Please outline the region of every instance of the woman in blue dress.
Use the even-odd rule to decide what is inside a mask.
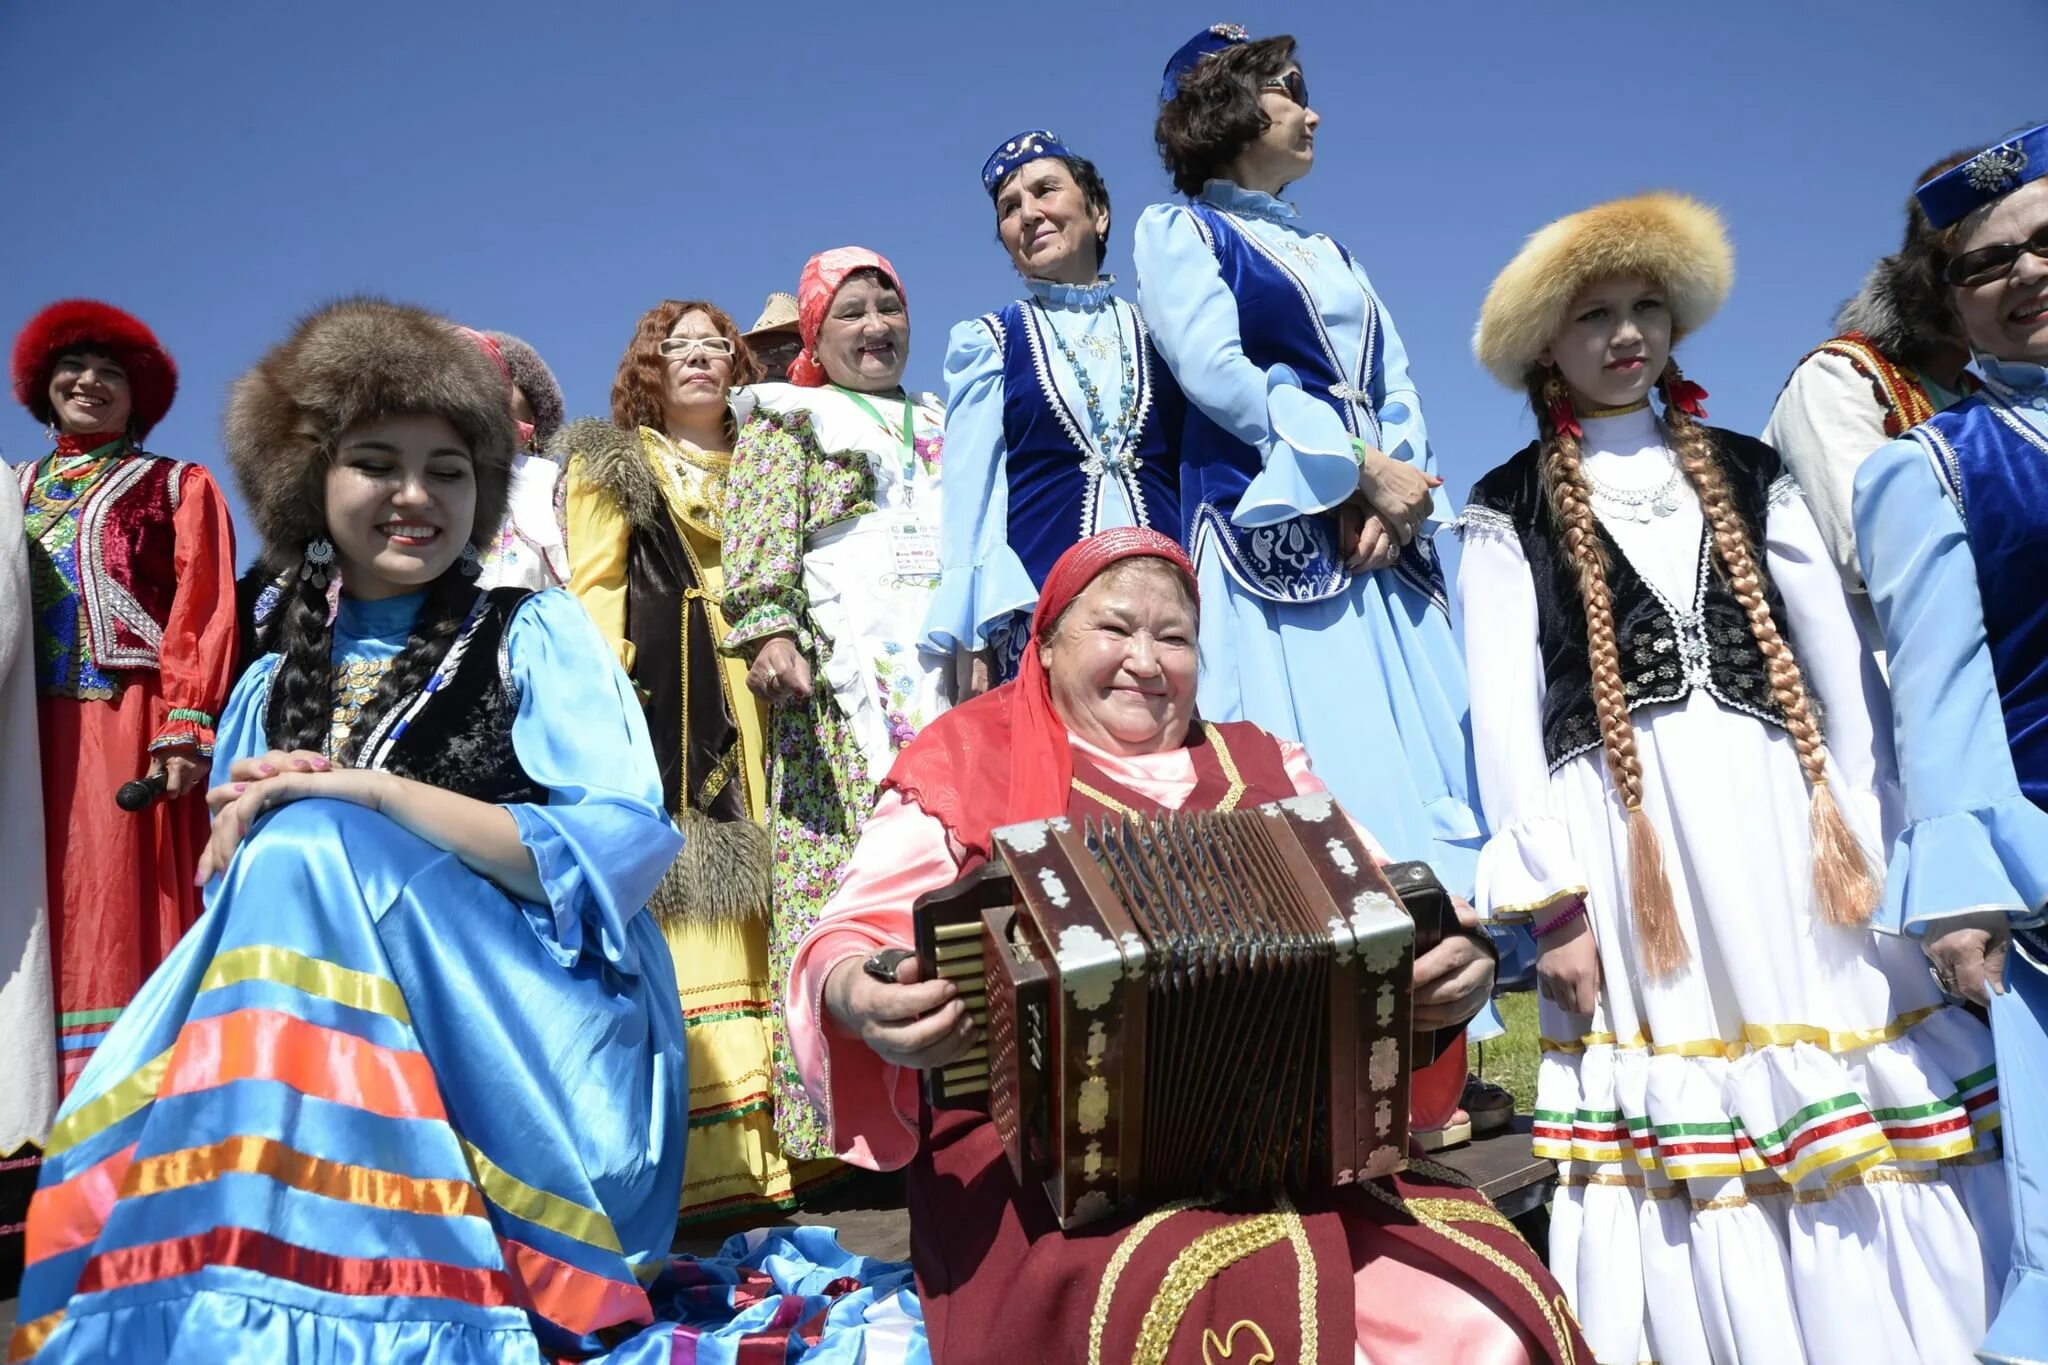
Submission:
[[[1394,858],[1427,860],[1448,889],[1470,895],[1481,830],[1472,807],[1465,682],[1432,536],[1433,457],[1401,342],[1367,277],[1342,245],[1307,228],[1280,192],[1311,169],[1317,123],[1290,37],[1253,40],[1239,27],[1220,25],[1196,35],[1168,61],[1156,134],[1163,159],[1187,202],[1148,207],[1137,224],[1135,253],[1140,302],[1160,352],[1188,400],[1180,438],[1182,523],[1203,591],[1200,712],[1211,721],[1248,720],[1307,747],[1345,808],[1379,835]]]
[[[2048,487],[2040,475],[2048,456],[2048,124],[1992,146],[1921,186],[1916,196],[1934,228],[1942,278],[1984,380],[1983,389],[1883,447],[1857,471],[1854,500],[1856,548],[1889,653],[1896,745],[1909,825],[1894,846],[1880,926],[1920,941],[1944,991],[1988,1005],[1996,1048],[2014,1236],[2012,1265],[1997,1318],[1977,1354],[1986,1361],[2040,1361],[2048,1336],[2048,930],[2048,637],[2041,576],[2048,564]]]
[[[1108,191],[1097,168],[1048,130],[1020,132],[993,151],[982,168],[982,184],[994,203],[998,236],[1027,289],[1026,297],[953,328],[947,349],[947,476],[949,495],[940,524],[941,583],[927,618],[926,646],[954,657],[959,701],[1014,676],[1040,586],[1058,555],[1099,530],[1135,525],[1181,535],[1177,449],[1182,401],[1137,309],[1114,294],[1115,278],[1101,273],[1112,215]]]
[[[285,1359],[528,1361],[589,1352],[653,1320],[638,1272],[663,1266],[674,1226],[688,1120],[683,1031],[667,948],[644,903],[679,847],[638,703],[594,625],[565,592],[475,588],[478,549],[501,522],[516,438],[503,377],[472,342],[429,313],[357,298],[315,312],[236,385],[227,419],[227,446],[271,562],[297,564],[270,652],[237,685],[218,730],[212,837],[198,865],[208,909],[109,1034],[60,1113],[33,1208],[13,1357],[48,1361]]]

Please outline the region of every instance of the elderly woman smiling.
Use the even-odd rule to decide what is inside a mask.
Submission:
[[[1210,724],[1195,717],[1199,612],[1192,565],[1173,540],[1146,529],[1105,531],[1068,549],[1047,574],[1017,678],[941,717],[897,758],[826,915],[795,952],[785,1004],[799,1068],[827,1117],[830,1148],[850,1162],[879,1169],[911,1165],[912,1252],[934,1359],[948,1365],[1013,1354],[1014,1324],[1034,1322],[1046,1360],[1163,1359],[1137,1347],[1147,1302],[1180,1252],[1247,1218],[1273,1214],[1265,1200],[1159,1212],[1133,1230],[1065,1236],[1039,1190],[1019,1188],[988,1117],[952,1109],[917,1115],[916,1070],[945,1064],[975,1044],[975,1026],[950,981],[922,981],[914,956],[897,963],[892,983],[862,969],[869,955],[911,942],[911,903],[987,859],[993,829],[1022,819],[1227,808],[1323,791],[1301,748],[1244,722]],[[1233,1259],[1193,1292],[1169,1336],[1192,1347],[1209,1328],[1223,1340],[1250,1322],[1283,1359],[1321,1360],[1315,1341],[1360,1342],[1376,1362],[1586,1359],[1546,1273],[1497,1215],[1466,1191],[1432,1186],[1438,1211],[1455,1203],[1464,1242],[1438,1237],[1399,1214],[1419,1185],[1408,1179],[1318,1197],[1280,1212],[1301,1235]],[[1455,936],[1422,957],[1415,967],[1416,1027],[1458,1026],[1481,1008],[1493,975],[1483,938]],[[1417,1081],[1447,1110],[1464,1072],[1458,1048]]]
[[[938,574],[939,461],[944,413],[935,397],[902,391],[911,333],[900,276],[880,254],[850,246],[821,253],[806,265],[799,286],[799,321],[804,347],[791,367],[791,384],[761,384],[746,391],[755,406],[735,446],[723,535],[725,648],[750,660],[747,685],[770,705],[767,740],[768,824],[774,857],[769,965],[775,991],[784,983],[790,954],[828,897],[896,751],[942,708],[940,659],[921,657],[917,644]],[[775,1125],[788,1155],[796,1159],[824,1153],[821,1130],[793,1068],[779,1015],[773,1021]]]
[[[1182,401],[1137,309],[1114,294],[1115,279],[1101,272],[1111,219],[1109,193],[1097,168],[1049,130],[1019,132],[992,153],[982,169],[982,183],[993,203],[998,239],[1025,285],[1026,297],[954,327],[947,350],[949,500],[941,532],[942,581],[927,621],[927,645],[956,657],[962,699],[1014,675],[1040,585],[1054,560],[1080,538],[1117,526],[1152,526],[1179,535],[1178,433]]]

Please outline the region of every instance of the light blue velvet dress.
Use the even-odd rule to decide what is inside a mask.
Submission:
[[[946,357],[946,502],[940,532],[942,579],[926,620],[925,647],[936,652],[989,648],[1012,667],[1038,596],[1038,579],[1060,552],[1090,534],[1119,527],[1148,526],[1178,538],[1177,473],[1141,467],[1170,454],[1155,429],[1154,407],[1179,411],[1170,377],[1151,355],[1139,311],[1115,295],[1113,277],[1087,287],[1027,278],[1024,305],[962,322],[950,334]],[[1040,434],[1048,448],[1026,452],[1034,466],[1023,474],[1033,495],[1028,509],[1012,504],[1019,473],[1010,469],[1012,425]],[[1098,408],[1092,415],[1073,362],[1093,386]],[[1020,333],[1028,326],[1051,332],[1050,345]],[[1127,432],[1135,439],[1104,439]],[[1010,411],[1028,404],[1028,415]]]
[[[2040,612],[2044,586],[2034,577],[2017,604],[1987,601],[1982,566],[2040,554],[2048,547],[2048,369],[1978,357],[1988,390],[1880,449],[1857,472],[1854,503],[1858,556],[1887,643],[1898,759],[1909,824],[1893,850],[1880,926],[1916,938],[1945,916],[1986,911],[2008,916],[2017,936],[2006,960],[2006,991],[1991,1002],[2014,1238],[2012,1265],[2000,1310],[1979,1355],[1987,1361],[2048,1361],[2048,938],[2041,929],[2048,912],[2048,771],[2021,771],[1994,657],[2007,642],[1989,630],[1987,618]],[[1953,445],[1985,433],[2008,445],[2017,486],[1974,485],[1978,497],[1997,492],[2003,505],[1971,517],[1955,469],[1972,469],[1974,451]],[[2048,658],[2007,659],[2006,682],[2018,672],[2048,670]]]
[[[1420,538],[1399,567],[1358,575],[1319,600],[1281,601],[1249,589],[1214,534],[1191,534],[1202,594],[1200,711],[1212,721],[1243,719],[1303,744],[1336,795],[1397,860],[1427,860],[1448,889],[1469,897],[1482,830],[1473,806],[1465,677],[1432,547]],[[1228,515],[1239,528],[1282,528],[1333,510],[1356,490],[1358,470],[1352,432],[1325,396],[1309,394],[1287,364],[1256,365],[1257,340],[1241,333],[1239,302],[1226,282],[1208,225],[1182,204],[1147,207],[1137,224],[1135,253],[1141,308],[1189,406],[1254,452],[1260,469]],[[1345,386],[1360,435],[1392,458],[1434,473],[1435,461],[1400,339],[1365,274],[1334,241],[1305,227],[1291,203],[1212,180],[1199,199],[1287,272],[1311,303],[1328,351],[1340,357],[1366,356],[1365,372]],[[1184,450],[1183,503],[1187,517],[1199,516],[1190,470]]]

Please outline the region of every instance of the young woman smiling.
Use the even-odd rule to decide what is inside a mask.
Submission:
[[[1910,824],[1897,841],[1880,924],[1921,944],[1946,992],[1988,1006],[2004,1085],[2003,1132],[2014,1199],[2013,1269],[1995,1325],[1979,1350],[1985,1360],[2037,1359],[2048,1331],[2048,1083],[2048,813],[2048,635],[2043,628],[2042,568],[2048,541],[2048,499],[2041,473],[2048,456],[2048,124],[1986,149],[1919,188],[1918,200],[1936,230],[1939,273],[1984,381],[1984,389],[1881,449],[1857,472],[1855,542],[1889,652],[1901,777]]]
[[[1137,309],[1114,295],[1115,279],[1101,272],[1111,221],[1109,194],[1096,168],[1048,130],[1030,130],[1006,140],[984,163],[981,182],[994,203],[998,238],[1025,285],[1027,297],[953,328],[946,355],[949,500],[941,531],[942,581],[926,623],[926,645],[956,659],[956,698],[963,700],[1015,675],[1039,587],[1054,560],[1071,545],[1102,529],[1136,525],[1180,535],[1178,449],[1181,399]]]
[[[1474,344],[1482,363],[1532,404],[1539,439],[1478,481],[1465,514],[1459,585],[1471,672],[1474,751],[1491,837],[1479,857],[1477,908],[1490,919],[1533,922],[1542,995],[1536,1150],[1563,1163],[1549,1254],[1598,1359],[1690,1362],[1968,1359],[2003,1271],[1989,1228],[2002,1199],[1993,1140],[1978,1135],[1997,1103],[1988,1036],[1976,1019],[1945,1004],[1911,951],[1869,927],[1891,764],[1884,693],[1815,520],[1770,447],[1702,423],[1704,391],[1681,377],[1671,347],[1716,312],[1732,280],[1732,253],[1717,214],[1683,195],[1652,194],[1575,213],[1535,234],[1488,291]]]
[[[746,394],[755,410],[740,432],[727,494],[723,548],[726,648],[750,661],[746,684],[768,704],[768,821],[774,872],[769,966],[774,993],[783,991],[791,954],[832,890],[896,752],[943,708],[944,658],[919,649],[939,569],[941,407],[936,397],[902,390],[911,332],[900,277],[885,257],[861,247],[823,251],[806,265],[797,290],[804,349],[791,367],[792,383],[757,385]],[[781,1014],[775,1012],[772,1075],[776,1129],[791,1159],[830,1155],[817,1115],[796,1072]]]
[[[56,1129],[35,1203],[15,1354],[49,1361],[228,1357],[263,1339],[321,1357],[530,1361],[543,1351],[583,1357],[650,1312],[634,1268],[664,1260],[673,1231],[688,1120],[683,1031],[666,945],[643,904],[678,847],[632,689],[577,602],[565,592],[475,588],[476,553],[502,517],[516,437],[501,372],[442,318],[377,300],[349,299],[312,314],[234,387],[225,441],[272,562],[297,564],[270,652],[242,677],[221,720],[212,837],[199,864],[209,910],[109,1033]]]

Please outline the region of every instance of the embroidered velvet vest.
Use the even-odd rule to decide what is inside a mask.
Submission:
[[[2008,737],[2022,791],[2036,804],[2048,810],[2048,598],[2042,587],[2048,576],[2048,440],[2028,426],[1996,393],[1986,390],[1937,415],[1908,434],[1931,453],[1948,492],[1962,516],[1978,578],[1986,631]]]
[[[1629,710],[1683,701],[1695,688],[1703,688],[1721,704],[1783,729],[1786,722],[1770,688],[1766,663],[1742,609],[1711,556],[1711,531],[1703,525],[1692,603],[1670,601],[1636,571],[1604,525],[1595,524],[1605,550],[1622,679]],[[1540,446],[1535,442],[1478,481],[1466,517],[1469,524],[1495,523],[1515,533],[1529,565],[1538,608],[1538,637],[1545,678],[1542,724],[1547,761],[1552,772],[1571,758],[1601,745],[1585,620],[1576,577],[1540,485]],[[1766,518],[1771,499],[1785,478],[1776,452],[1758,440],[1712,428],[1732,498],[1762,562]],[[1782,601],[1775,586],[1767,584],[1765,596],[1782,636],[1792,642]]]
[[[1036,585],[1041,585],[1060,553],[1100,529],[1094,521],[1102,479],[1119,480],[1139,525],[1180,535],[1180,474],[1171,435],[1179,430],[1184,405],[1178,388],[1158,356],[1140,314],[1126,305],[1112,304],[1125,324],[1125,343],[1136,347],[1136,405],[1140,415],[1135,446],[1111,469],[1094,448],[1088,413],[1074,410],[1054,383],[1054,366],[1062,363],[1044,311],[1020,300],[982,318],[1004,358],[1004,424],[1008,494],[1007,539]]]
[[[525,771],[513,746],[512,726],[520,705],[520,693],[512,677],[506,639],[511,617],[532,590],[512,586],[486,591],[429,683],[385,711],[359,749],[356,766],[377,768],[481,801],[497,804],[546,803],[549,794]]]
[[[1307,282],[1225,213],[1197,201],[1186,208],[1217,259],[1222,279],[1237,303],[1241,344],[1247,359],[1265,371],[1278,364],[1291,367],[1306,392],[1331,407],[1350,434],[1378,444],[1380,424],[1370,401],[1364,395],[1378,360],[1379,324],[1376,306],[1368,296],[1363,355],[1355,373],[1347,370],[1352,358],[1336,357]],[[1320,601],[1342,593],[1351,579],[1338,554],[1334,514],[1303,515],[1277,525],[1252,529],[1236,527],[1230,520],[1243,493],[1262,468],[1261,453],[1215,423],[1190,402],[1181,439],[1183,513],[1186,521],[1185,543],[1193,549],[1203,535],[1213,538],[1233,578],[1254,595],[1274,601]]]
[[[188,463],[137,450],[124,457],[85,494],[78,509],[77,589],[86,625],[85,649],[94,666],[105,672],[158,668],[162,637],[176,591],[175,520]],[[42,461],[20,468],[19,485],[26,500]]]

